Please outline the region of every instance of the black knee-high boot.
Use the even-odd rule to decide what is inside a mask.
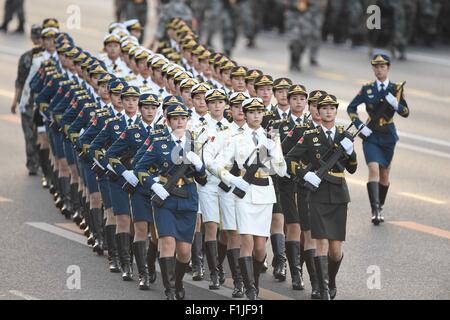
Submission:
[[[39,154],[39,160],[41,168],[43,174],[42,187],[45,188],[49,188],[51,184],[51,180],[50,173],[51,171],[49,159],[49,149],[39,149],[38,156]]]
[[[103,255],[104,247],[103,226],[103,210],[100,208],[93,208],[92,210],[91,208],[91,213],[92,223],[94,228],[93,233],[95,241],[93,248],[93,251],[97,253],[99,255]]]
[[[148,273],[146,262],[146,241],[135,241],[137,242],[133,242],[133,250],[136,261],[139,277],[139,289],[142,290],[149,290],[150,288],[149,282]]]
[[[234,286],[233,292],[232,293],[232,297],[235,298],[243,298],[244,294],[244,286],[243,279],[239,263],[240,248],[235,248],[235,249],[231,249],[227,251],[227,257],[232,275]]]
[[[261,272],[264,264],[265,258],[261,261],[257,261],[253,256],[253,267],[255,283],[256,291],[258,297],[259,293],[259,281]]]
[[[223,266],[224,261],[227,256],[227,244],[224,244],[219,241],[218,242],[218,266],[217,264],[219,279],[219,283],[222,284],[225,282],[225,272]]]
[[[379,183],[377,182],[373,182],[373,181],[367,183],[367,188],[372,214],[372,222],[374,225],[378,225],[381,221],[380,214],[380,209],[379,188]]]
[[[158,252],[158,245],[152,242],[150,236],[149,239],[149,244],[147,254],[147,264],[149,276],[149,282],[153,284],[156,280],[157,276],[155,265]]]
[[[286,281],[286,270],[287,268],[286,263],[286,259],[285,238],[284,234],[274,234],[270,236],[274,256],[272,264],[273,268],[273,274],[276,279],[280,281]]]
[[[255,278],[253,266],[254,265],[252,256],[247,256],[245,257],[241,257],[238,259],[240,268],[242,273],[244,283],[246,291],[247,298],[250,300],[256,300],[257,298],[257,290],[255,284]]]
[[[205,241],[206,253],[207,261],[210,272],[210,280],[209,289],[214,290],[216,290],[220,288],[220,286],[217,263],[218,258],[217,249],[218,251],[217,245],[217,241],[207,241],[206,243]]]
[[[108,225],[106,226],[105,227],[105,236],[108,248],[108,254],[109,268],[110,272],[115,273],[120,273],[119,258],[117,248],[117,244],[115,235],[116,233],[116,225]]]
[[[116,239],[118,247],[119,257],[121,265],[122,273],[122,279],[125,281],[132,281],[132,273],[130,257],[130,234],[128,233],[120,233],[116,234]]]
[[[159,258],[162,279],[165,290],[166,299],[169,300],[175,300],[175,257],[171,256],[173,257],[165,257]]]
[[[286,253],[289,266],[291,274],[293,290],[304,290],[304,284],[300,270],[300,241],[286,241]]]
[[[191,252],[192,256],[191,261],[192,259],[192,279],[195,281],[199,281],[203,280],[204,276],[203,263],[203,249],[202,251],[203,244],[202,233],[200,232],[195,232]]]
[[[343,259],[343,253],[339,261],[333,261],[328,255],[328,263],[329,283],[330,297],[333,301],[337,293],[336,281],[336,277]]]
[[[61,213],[67,218],[65,219],[70,219],[73,212],[72,201],[71,196],[72,196],[71,192],[70,177],[62,177],[60,178],[62,197],[63,195],[63,205],[61,209]]]
[[[321,294],[321,299],[324,300],[330,300],[329,284],[328,265],[328,257],[326,256],[316,256],[314,259],[316,271],[318,277],[320,290]]]
[[[185,291],[183,283],[183,278],[185,274],[186,270],[187,267],[189,263],[185,263],[181,262],[177,259],[176,258],[175,273],[175,295],[177,300],[184,300],[185,296]]]
[[[311,298],[314,299],[319,299],[321,298],[319,285],[317,275],[315,268],[314,260],[315,254],[315,249],[312,249],[304,251],[304,259],[305,263],[309,276],[312,289]]]

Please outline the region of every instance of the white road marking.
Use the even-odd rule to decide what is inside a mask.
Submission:
[[[27,225],[31,226],[44,231],[54,234],[67,239],[81,244],[86,245],[86,238],[83,236],[75,233],[55,226],[47,223],[39,222],[26,222]]]
[[[5,198],[0,196],[0,203],[11,202],[13,202],[13,200],[8,198]]]
[[[33,227],[67,239],[81,244],[85,246],[89,246],[86,243],[86,238],[71,231],[66,230],[47,223],[41,222],[26,222],[26,224]],[[185,276],[184,282],[196,287],[204,289],[209,291],[209,285],[208,281],[194,281]],[[231,296],[233,290],[229,288],[222,286],[221,289],[213,292],[214,293],[227,298],[234,300]],[[159,273],[161,272],[160,268],[158,264],[156,264],[156,269]],[[284,297],[287,299],[292,299],[289,297]],[[241,299],[235,299],[238,300],[243,300]]]
[[[22,298],[26,300],[41,300],[33,296],[29,295],[17,290],[9,290],[8,292],[14,295]]]

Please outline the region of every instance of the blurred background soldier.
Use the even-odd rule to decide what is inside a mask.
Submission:
[[[141,35],[139,39],[139,40],[142,44],[142,42],[145,36],[145,29],[147,22],[147,13],[148,9],[147,0],[126,0],[126,15],[127,19],[138,19],[139,22],[142,28],[141,31]]]
[[[367,16],[366,12],[369,4],[371,0],[355,0],[351,1],[351,5],[347,5],[349,26],[348,27],[348,34],[352,42],[352,47],[360,46],[366,43],[368,31],[367,24],[366,26]],[[345,19],[339,19],[337,22],[339,24]]]
[[[117,22],[118,22],[124,19],[125,18],[126,10],[126,0],[114,0],[114,8],[115,18]]]
[[[18,28],[14,32],[23,34],[24,32],[25,19],[24,10],[24,0],[7,0],[5,1],[4,12],[4,17],[2,25],[0,26],[0,30],[6,32],[7,32],[7,28],[10,21],[12,20],[14,15],[16,14],[19,21]]]
[[[425,0],[421,1],[418,1],[417,32],[417,36],[421,38],[427,47],[436,45],[437,35],[438,30],[437,27],[438,19],[441,8],[441,0]]]
[[[21,106],[19,110],[21,115],[22,130],[24,134],[26,150],[26,165],[30,175],[36,175],[39,167],[39,150],[37,144],[37,133],[33,121],[33,104],[31,100],[25,106]],[[28,76],[32,63],[33,55],[39,55],[43,50],[41,46],[41,27],[38,25],[33,25],[31,29],[31,39],[33,43],[33,48],[22,55],[19,60],[17,76],[15,84],[15,94],[11,108],[11,113],[16,114],[17,106],[21,98],[23,89],[26,84],[26,80]]]
[[[301,62],[304,51],[309,47],[310,49],[310,62],[313,67],[318,65],[317,57],[321,39],[321,30],[323,22],[325,4],[320,0],[287,0],[286,5],[286,26],[288,34],[290,54],[290,71],[301,71]]]
[[[212,41],[213,37],[218,30],[218,24],[214,22],[219,20],[221,16],[222,6],[221,1],[223,0],[202,0],[207,2],[207,7],[206,5],[207,10],[205,20],[206,44],[208,46],[212,46]]]
[[[331,1],[328,1],[326,9],[325,17],[325,21],[323,27],[322,35],[325,42],[331,34],[334,44],[342,44],[346,41],[348,34],[348,19],[342,19],[343,16],[347,16],[348,0],[335,0]]]
[[[188,23],[188,25],[192,25],[192,20],[193,16],[191,8],[182,0],[165,0],[160,2],[161,4],[159,16],[160,17],[157,28],[156,34],[156,38],[160,40],[166,38],[165,30],[167,22],[171,19],[175,17],[179,17]]]
[[[255,39],[257,31],[257,27],[255,14],[256,10],[255,10],[258,1],[254,0],[239,0],[237,6],[239,14],[240,22],[240,26],[247,40],[247,48],[255,48]]]

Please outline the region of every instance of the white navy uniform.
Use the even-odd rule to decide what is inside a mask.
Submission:
[[[227,147],[230,143],[232,134],[231,125],[224,117],[218,126],[219,122],[213,119],[210,120],[207,127],[208,133],[208,140],[204,146],[203,151],[203,159],[207,169],[208,183],[204,186],[198,187],[200,205],[204,222],[214,222],[220,224],[221,230],[237,230],[237,225],[234,196],[231,191],[226,192],[219,187],[220,179],[214,173],[214,163],[220,151]]]
[[[264,237],[269,237],[272,217],[272,212],[273,204],[277,201],[274,187],[270,174],[276,173],[280,176],[285,176],[287,170],[286,163],[283,156],[279,134],[274,137],[275,147],[270,153],[270,157],[260,159],[265,167],[258,169],[258,173],[267,177],[269,185],[265,186],[250,185],[243,200],[235,196],[237,226],[240,234],[245,234]],[[243,170],[245,161],[253,151],[257,147],[253,139],[253,132],[256,132],[256,136],[258,140],[258,148],[267,138],[264,129],[261,127],[255,131],[249,128],[233,136],[228,146],[220,152],[215,161],[211,164],[211,168],[222,181],[228,185],[232,184],[230,181],[231,175],[227,169],[231,167],[236,160],[239,169]]]

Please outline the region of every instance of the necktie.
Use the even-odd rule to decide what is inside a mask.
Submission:
[[[143,84],[146,85],[148,81],[147,80],[143,80]]]
[[[298,124],[300,124],[301,120],[301,118],[299,117],[294,121]]]
[[[165,90],[161,88],[160,90],[159,88],[159,92],[161,95],[164,91]]]
[[[152,126],[151,128],[150,124],[147,128],[148,134],[150,135],[152,130]]]
[[[128,126],[131,126],[133,122],[134,121],[130,118],[129,120],[128,118]]]
[[[258,141],[257,134],[258,133],[254,132],[251,134],[253,135],[252,139],[256,147],[258,145]]]
[[[284,121],[285,120],[287,119],[287,113],[285,112],[283,112],[282,116]]]
[[[122,115],[119,111],[116,115],[117,117],[121,117]]]
[[[380,88],[380,93],[384,93],[385,92],[384,83],[381,83]]]
[[[223,123],[219,122],[216,124],[219,129],[221,129],[223,125],[221,124]]]
[[[333,140],[331,135],[332,133],[333,132],[329,130],[327,131],[326,132],[328,136],[327,139],[330,146],[333,145]]]
[[[244,128],[240,127],[238,129],[239,132],[244,131]]]
[[[113,63],[113,71],[115,72],[117,68],[117,64],[115,63]]]
[[[203,121],[204,123],[205,119],[204,117],[200,117],[199,119],[202,123]]]

